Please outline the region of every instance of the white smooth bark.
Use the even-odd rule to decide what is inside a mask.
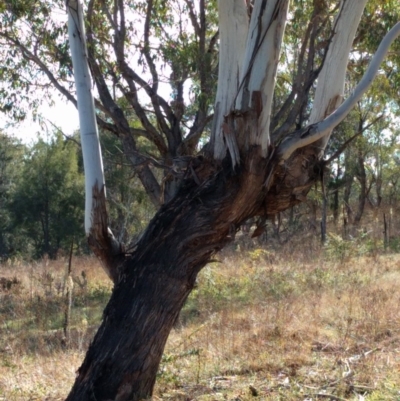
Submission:
[[[236,109],[244,112],[258,106],[254,104],[253,94],[259,91],[261,98],[261,113],[258,120],[258,128],[249,133],[250,137],[249,142],[252,145],[260,145],[265,158],[270,140],[269,128],[272,102],[275,87],[276,75],[282,41],[286,23],[289,1],[287,0],[256,0],[253,8],[247,41],[243,72],[239,96],[236,101]]]
[[[390,46],[395,39],[400,36],[400,21],[388,32],[380,44],[375,54],[372,59],[368,68],[363,77],[353,92],[339,108],[323,120],[315,124],[311,125],[301,132],[284,141],[278,150],[278,154],[283,161],[288,159],[295,150],[306,146],[330,135],[332,129],[338,125],[348,114],[372,83],[379,69],[379,67],[389,50]]]
[[[219,62],[218,85],[215,104],[215,116],[213,124],[214,158],[220,160],[225,157],[227,147],[233,155],[237,155],[237,147],[234,135],[225,135],[227,130],[223,128],[224,118],[233,108],[235,98],[238,92],[240,78],[242,74],[241,70],[245,51],[248,28],[248,18],[245,0],[218,0],[219,22]],[[232,158],[237,159],[238,155]]]
[[[309,124],[313,124],[322,120],[334,111],[340,104],[343,98],[346,73],[349,56],[357,29],[367,0],[342,0],[341,6],[335,22],[335,32],[328,50],[324,64],[318,79],[316,91],[312,109],[309,121]],[[321,146],[321,155],[324,150],[331,134],[327,134]]]
[[[79,0],[66,0],[67,11],[68,15],[68,33],[74,72],[74,76],[77,95],[81,141],[83,156],[85,175],[85,192],[86,196],[85,205],[85,231],[88,236],[92,228],[93,208],[94,203],[93,194],[93,190],[96,186],[99,192],[104,188],[105,184],[102,159],[92,90],[92,86],[87,57],[87,53],[82,6]]]

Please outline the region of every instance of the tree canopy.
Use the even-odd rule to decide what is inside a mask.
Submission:
[[[97,95],[97,120],[101,128],[118,136],[123,149],[152,202],[156,207],[172,197],[176,190],[178,178],[169,171],[176,158],[195,155],[206,142],[210,134],[218,71],[219,32],[216,1],[140,1],[109,2],[92,0],[84,3],[90,68]],[[34,109],[43,101],[59,95],[77,105],[73,89],[72,68],[66,31],[64,0],[35,2],[7,0],[2,5],[0,27],[0,40],[2,56],[5,61],[0,70],[1,89],[0,96],[1,109],[18,119],[24,118],[28,108]],[[273,137],[282,138],[291,130],[303,127],[309,119],[316,80],[323,65],[339,3],[335,1],[293,1],[290,7],[277,78],[270,124]],[[385,2],[368,1],[355,39],[349,70],[356,78],[360,77],[382,37],[399,17],[399,4],[390,0]],[[380,94],[379,104],[397,107],[399,45],[395,43],[382,67],[381,84],[384,76],[389,85]],[[253,11],[254,2],[248,2],[248,15]],[[140,123],[131,126],[132,113]]]

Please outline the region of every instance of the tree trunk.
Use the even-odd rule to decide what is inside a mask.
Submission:
[[[325,191],[325,188],[323,188],[322,212],[321,221],[321,243],[324,244],[326,243],[327,227],[327,214],[328,202],[327,195]]]
[[[197,272],[201,265],[194,261],[182,260],[178,266],[176,260],[169,260],[164,256],[168,253],[166,249],[167,242],[153,251],[149,251],[140,258],[132,258],[122,281],[114,290],[109,304],[104,313],[104,320],[88,352],[83,365],[79,370],[79,376],[67,400],[120,400],[140,400],[149,397],[152,393],[158,368],[167,338],[183,304],[192,289]],[[159,258],[156,262],[153,257]]]
[[[304,159],[303,152],[298,152],[291,165],[281,166],[272,158],[267,160],[259,155],[262,149],[255,147],[242,166],[232,173],[231,159],[226,158],[222,164],[204,160],[198,163],[194,160],[192,169],[188,169],[182,186],[172,201],[162,207],[150,223],[135,250],[120,269],[120,276],[104,314],[103,322],[88,352],[75,384],[67,400],[120,400],[138,400],[151,396],[158,367],[168,335],[184,303],[192,289],[198,273],[216,252],[234,238],[236,232],[247,218],[259,214],[272,215],[300,202],[293,193],[293,185],[304,197],[317,177],[313,164],[307,170],[300,166]],[[302,179],[294,186],[293,171],[300,169]],[[275,172],[268,188],[264,185],[271,168]]]
[[[335,227],[337,227],[339,216],[339,199],[340,183],[339,183],[341,172],[340,166],[338,166],[336,173],[336,177],[334,189],[333,194],[333,201],[332,205],[333,213],[333,219]]]
[[[383,182],[382,173],[382,169],[381,162],[379,156],[377,156],[376,159],[378,161],[377,165],[377,171],[375,184],[376,190],[376,206],[375,204],[376,209],[380,208],[382,201],[383,197],[382,196],[382,186]]]
[[[359,150],[358,163],[358,172],[357,177],[360,183],[360,191],[359,196],[358,207],[357,212],[354,218],[354,225],[358,225],[360,222],[364,211],[366,198],[367,183],[366,182],[366,174],[364,162],[364,158],[360,151]]]
[[[346,224],[352,224],[353,218],[353,213],[352,209],[350,205],[350,198],[354,179],[352,169],[350,165],[350,155],[348,150],[345,154],[345,175],[344,179],[345,183],[345,187],[343,197],[344,208],[345,208],[347,218],[346,220]],[[344,213],[343,215],[344,219],[345,217]]]

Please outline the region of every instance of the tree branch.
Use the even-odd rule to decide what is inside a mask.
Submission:
[[[114,41],[114,49],[119,67],[124,79],[128,80],[132,80],[145,90],[145,91],[152,101],[153,105],[155,103],[160,105],[163,109],[169,121],[173,121],[174,116],[171,108],[167,102],[153,90],[153,88],[143,79],[126,63],[124,51],[126,38],[125,17],[123,4],[123,0],[118,0],[118,8],[120,15],[120,29],[116,33]]]
[[[94,51],[95,46],[93,38],[92,25],[92,19],[94,8],[94,0],[90,0],[88,7],[88,12],[87,16],[88,24],[88,33],[87,35],[89,44],[88,48],[89,60],[93,76],[102,102],[105,107],[113,119],[118,129],[118,134],[122,134],[122,141],[125,151],[130,154],[129,158],[132,164],[137,171],[140,179],[153,204],[157,207],[160,205],[160,187],[152,172],[148,166],[142,166],[146,160],[137,150],[136,143],[132,135],[135,131],[130,126],[122,110],[113,99],[109,91],[106,83],[99,66],[95,60]],[[120,33],[125,34],[125,25],[124,12],[120,8],[120,25],[121,23]],[[119,0],[119,8],[124,5]],[[116,31],[115,37],[118,36]],[[123,49],[123,45],[120,47]],[[153,127],[150,123],[152,129]]]
[[[152,88],[155,93],[158,89],[158,75],[156,67],[154,62],[149,53],[150,49],[150,44],[149,40],[150,32],[150,23],[152,14],[153,6],[153,0],[148,0],[147,4],[147,8],[144,29],[144,45],[142,49],[142,53],[144,54],[152,76]]]
[[[297,66],[297,70],[292,87],[292,90],[279,110],[274,116],[271,122],[271,130],[274,130],[278,123],[287,112],[291,105],[293,101],[301,92],[301,84],[302,80],[307,73],[308,72],[302,72],[303,66],[304,56],[307,49],[307,46],[313,25],[312,21],[310,21],[305,33],[303,42],[300,51],[298,58]],[[280,137],[280,131],[283,125],[272,135],[275,137]],[[284,124],[288,124],[287,120]]]
[[[147,117],[145,112],[138,99],[136,84],[143,88],[151,100],[160,128],[165,135],[169,144],[174,143],[173,133],[166,123],[165,118],[160,108],[162,108],[171,127],[176,124],[176,118],[169,104],[160,96],[156,92],[158,80],[158,76],[154,64],[151,68],[152,62],[149,52],[149,47],[148,38],[142,51],[146,58],[153,75],[153,83],[151,86],[134,71],[126,62],[124,51],[126,38],[125,19],[123,7],[123,1],[117,0],[120,17],[120,28],[116,33],[114,37],[114,49],[120,73],[129,87],[129,92],[120,84],[119,87],[130,104],[131,104],[143,126],[155,140],[155,144],[163,155],[167,155],[167,149],[163,140],[160,136],[157,130]],[[147,10],[146,29],[150,29],[149,21],[149,17],[151,13],[151,2]]]
[[[150,34],[150,25],[153,7],[153,0],[148,0],[144,29],[144,45],[142,49],[142,54],[144,54],[147,63],[149,67],[152,78],[152,83],[151,87],[153,95],[150,98],[152,102],[157,120],[158,124],[165,135],[169,144],[171,150],[177,146],[175,143],[177,138],[174,138],[172,130],[176,119],[172,109],[168,107],[167,116],[170,124],[170,128],[166,122],[165,118],[161,111],[159,101],[160,97],[157,93],[158,89],[158,84],[159,78],[155,64],[150,54],[150,44],[149,40]],[[179,142],[182,136],[178,135],[178,140]]]
[[[194,8],[193,1],[191,0],[184,0],[187,6],[188,6],[189,14],[190,19],[194,30],[196,35],[196,36],[200,37],[200,26],[197,20],[197,17]]]
[[[330,163],[341,155],[350,143],[355,139],[361,135],[368,129],[385,116],[382,113],[381,115],[374,119],[371,123],[364,127],[360,130],[354,135],[343,143],[337,151],[331,156],[326,160],[324,162],[326,165]]]
[[[206,52],[211,54],[215,50],[215,46],[218,40],[219,36],[219,30],[216,31],[216,32],[211,38],[209,42],[208,48]]]
[[[120,85],[117,85],[125,97],[132,106],[134,110],[142,125],[147,132],[146,136],[153,142],[163,157],[166,157],[168,153],[168,149],[162,137],[151,123],[148,118],[145,111],[138,101],[137,91],[135,83],[131,80],[129,80],[128,83],[130,91],[128,91]]]
[[[112,97],[96,59],[94,52],[95,45],[93,37],[92,23],[94,0],[90,0],[88,7],[87,19],[88,21],[88,32],[87,30],[89,60],[93,77],[100,96],[101,104],[109,116],[112,117],[116,125],[119,129],[119,133],[124,133],[125,135],[138,134],[144,135],[145,131],[132,129],[122,110]],[[151,135],[145,135],[150,138],[151,138]]]
[[[104,106],[109,114],[113,119],[120,131],[125,135],[130,134],[130,129],[129,124],[121,108],[116,103],[112,97],[99,65],[96,61],[96,57],[94,53],[95,46],[93,30],[92,31],[93,24],[94,0],[89,0],[87,15],[88,26],[87,30],[88,52],[88,59],[92,75],[95,81],[97,89],[98,90],[101,102]]]
[[[187,154],[191,155],[194,151],[197,144],[203,132],[206,125],[210,123],[213,119],[215,115],[210,115],[198,123],[194,123],[188,135],[184,139],[181,145],[181,147],[186,150],[178,153]]]
[[[0,32],[0,37],[3,37],[14,45],[21,50],[22,56],[24,58],[35,63],[45,74],[56,89],[77,107],[77,102],[76,98],[72,96],[66,88],[60,84],[53,74],[39,57],[34,54],[24,45],[17,39],[13,38],[4,32]]]
[[[388,32],[380,44],[375,54],[372,59],[368,68],[363,77],[353,92],[340,107],[326,118],[318,123],[310,125],[304,129],[293,133],[288,139],[284,140],[278,148],[278,154],[281,160],[287,160],[295,150],[309,145],[330,134],[331,130],[339,124],[349,113],[356,103],[370,86],[379,69],[381,63],[388,52],[389,48],[392,43],[400,34],[400,21]]]
[[[315,23],[321,18],[321,3],[314,2],[314,6],[313,16],[306,31],[305,39],[310,37],[309,42],[309,48],[307,52],[307,62],[304,73],[300,71],[303,63],[307,43],[306,39],[303,43],[299,57],[297,77],[295,77],[292,91],[282,107],[272,121],[271,126],[271,131],[275,128],[292,103],[295,98],[294,104],[287,117],[285,122],[271,134],[272,142],[276,144],[280,142],[292,129],[297,117],[299,117],[298,126],[301,126],[302,115],[302,111],[306,106],[308,99],[310,89],[318,77],[325,64],[326,58],[335,33],[338,19],[336,20],[333,28],[324,48],[324,53],[319,66],[314,69],[316,46],[321,35],[321,31],[329,21],[333,12],[337,11],[339,4],[331,11],[328,14],[319,26]]]

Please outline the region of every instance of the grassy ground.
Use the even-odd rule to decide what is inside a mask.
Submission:
[[[329,246],[322,250],[317,246],[293,243],[275,253],[256,248],[231,249],[218,256],[219,261],[208,265],[199,276],[198,284],[187,303],[175,328],[171,333],[160,369],[154,400],[240,401],[251,400],[400,400],[400,255],[379,253],[358,243],[345,243],[333,236]],[[110,294],[111,286],[95,260],[82,258],[74,262],[74,286],[69,338],[65,339],[63,329],[65,303],[63,294],[66,261],[43,261],[36,264],[13,264],[0,266],[0,276],[11,280],[15,276],[20,282],[0,291],[0,400],[62,400],[68,392],[89,342],[101,318],[101,312]]]

